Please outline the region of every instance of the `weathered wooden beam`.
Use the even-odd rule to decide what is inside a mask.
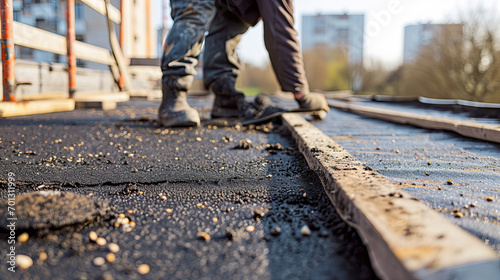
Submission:
[[[449,119],[422,115],[393,110],[375,108],[371,107],[346,103],[337,101],[329,100],[328,104],[332,107],[349,111],[354,113],[372,118],[375,118],[401,124],[408,124],[424,128],[445,130],[454,132],[467,137],[498,143],[500,143],[500,127],[497,125],[483,124],[474,122]]]
[[[37,28],[24,24],[18,22],[14,22],[14,32],[16,36],[14,38],[14,44],[22,46],[36,49],[63,55],[67,54],[66,38],[63,36]],[[74,44],[74,50],[76,57],[81,59],[108,65],[114,65],[115,62],[110,51],[106,49],[82,42],[76,41]]]
[[[25,101],[11,102],[0,102],[0,117],[7,117],[29,115],[47,113],[60,112],[67,111],[71,111],[75,109],[75,101],[72,99],[54,99],[50,100]]]
[[[102,15],[106,16],[106,10],[105,1],[101,0],[79,0],[83,3]],[[115,23],[120,24],[121,22],[121,15],[120,10],[119,10],[110,4],[108,6],[110,19]]]
[[[368,249],[373,266],[378,275],[383,279],[497,279],[500,274],[500,260],[498,254],[480,240],[449,221],[422,202],[410,196],[376,172],[366,167],[343,148],[320,130],[312,125],[296,114],[284,114],[283,121],[309,165],[318,175],[328,196],[343,219],[357,230]]]
[[[76,93],[74,97],[76,104],[75,103],[76,109],[88,109],[90,108],[106,110],[115,109],[118,102],[125,102],[130,100],[129,94],[124,92],[116,92],[112,93],[106,92],[96,92],[88,93],[83,92],[81,93]]]

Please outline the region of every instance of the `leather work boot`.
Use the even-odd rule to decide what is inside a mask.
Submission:
[[[299,98],[296,98],[296,100],[299,105],[300,109],[307,111],[317,111],[312,113],[313,117],[317,119],[325,119],[326,115],[330,110],[329,106],[325,97],[323,94],[312,92],[307,94],[303,95]]]
[[[224,77],[217,80],[211,85],[211,89],[216,95],[212,111],[212,118],[241,118],[241,125],[247,125],[265,122],[279,116],[284,113],[289,112],[289,110],[275,106],[268,96],[262,94],[256,97],[253,102],[247,102],[243,93],[234,88],[235,81],[234,77]]]
[[[235,77],[224,77],[213,82],[210,88],[215,95],[215,99],[212,110],[211,114],[212,118],[244,118],[252,116],[256,114],[254,109],[249,103],[245,101],[245,97],[243,93],[235,89]]]
[[[198,112],[187,103],[187,92],[178,88],[175,81],[168,81],[167,83],[163,83],[162,88],[163,96],[161,104],[159,108],[158,117],[158,121],[161,126],[168,127],[183,127],[200,126],[200,117]]]

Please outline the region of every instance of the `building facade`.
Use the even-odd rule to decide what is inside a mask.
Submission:
[[[317,46],[340,47],[348,52],[350,64],[363,65],[364,41],[364,15],[333,14],[329,15],[319,15],[307,15],[302,17],[302,46],[303,50],[307,50]]]
[[[320,14],[316,15],[307,15],[302,17],[302,47],[304,51],[317,47],[340,48],[346,55],[352,70],[351,73],[352,78],[351,87],[354,90],[361,90],[362,86],[362,72],[364,52],[364,28],[365,24],[364,15],[335,14],[325,15]]]
[[[152,58],[157,57],[157,37],[152,22],[150,0],[138,0],[134,1],[123,1],[126,5],[123,24],[125,29],[122,47],[125,57]],[[55,0],[14,0],[14,20],[32,26],[64,36],[66,32],[66,26],[65,13],[66,5],[65,1]],[[104,48],[111,49],[109,39],[107,24],[105,17],[79,1],[75,2],[75,26],[76,40]],[[55,62],[66,63],[66,57],[52,53],[16,46],[16,58],[31,60],[39,62]],[[99,69],[108,69],[107,65],[77,60],[78,66]],[[120,8],[120,0],[111,0],[111,4],[115,7]],[[118,26],[114,26],[116,30],[118,35]]]

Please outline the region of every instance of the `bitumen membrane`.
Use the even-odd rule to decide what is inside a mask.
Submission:
[[[454,133],[437,130],[430,130],[373,119],[338,110],[333,109],[325,120],[314,124],[358,159],[416,198],[421,200],[453,222],[478,237],[498,252],[500,251],[500,145],[463,137]]]
[[[0,195],[3,201],[8,198],[8,172],[15,174],[16,196],[43,191],[53,202],[54,212],[65,215],[64,223],[48,222],[46,216],[35,213],[39,204],[18,204],[17,217],[32,217],[25,227],[16,232],[16,237],[24,236],[15,245],[16,254],[29,256],[35,263],[29,268],[9,272],[7,264],[0,267],[4,279],[116,279],[376,279],[365,248],[355,230],[343,222],[326,196],[319,180],[278,123],[249,127],[224,127],[224,122],[205,121],[199,129],[166,129],[158,127],[154,120],[159,102],[135,101],[121,104],[117,109],[108,111],[88,110],[0,119]],[[51,195],[76,194],[82,206],[75,208],[71,201],[57,204]],[[7,241],[10,230],[0,227],[0,254],[5,256],[11,251]],[[205,97],[189,99],[207,118],[211,101]],[[251,144],[250,149],[235,149],[242,142]],[[47,227],[28,226],[50,223]],[[94,215],[82,215],[86,210]],[[73,210],[62,212],[61,207]]]

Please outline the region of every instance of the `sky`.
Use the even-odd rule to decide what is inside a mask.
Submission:
[[[404,40],[404,27],[411,24],[426,23],[445,23],[456,22],[461,14],[480,3],[500,16],[499,9],[500,5],[497,0],[350,0],[346,1],[336,0],[294,0],[295,27],[299,34],[300,39],[302,16],[306,15],[347,13],[352,14],[365,14],[365,43],[364,54],[365,66],[369,67],[372,61],[379,61],[387,68],[394,68],[402,64]],[[268,60],[268,55],[264,45],[262,24],[260,23],[248,31],[243,37],[238,47],[238,54],[242,60],[258,65],[264,65]],[[156,8],[154,21],[156,26],[161,26],[162,22],[161,4],[162,0],[154,0]],[[172,25],[170,17],[167,25]]]

